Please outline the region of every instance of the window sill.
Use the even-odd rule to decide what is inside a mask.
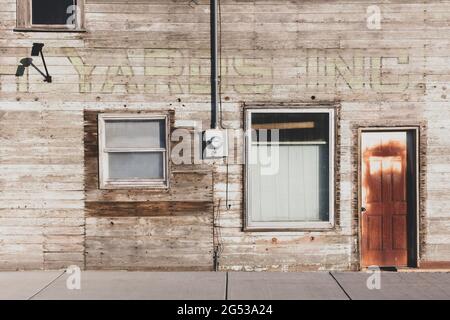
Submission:
[[[29,28],[14,28],[13,31],[16,32],[49,32],[68,33],[85,33],[88,31],[85,29],[78,29],[58,28],[45,28],[35,27],[31,27]]]
[[[166,184],[122,184],[118,183],[116,184],[108,183],[107,183],[100,186],[101,191],[102,190],[144,190],[160,192],[164,192],[169,190],[169,186]]]
[[[275,225],[271,223],[257,223],[247,224],[243,229],[244,232],[295,232],[326,231],[334,230],[335,226],[332,222],[303,222],[301,223],[280,223]]]

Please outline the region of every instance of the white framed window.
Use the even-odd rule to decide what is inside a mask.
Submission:
[[[79,31],[84,29],[84,0],[17,0],[17,30],[20,31],[34,30],[39,31]]]
[[[98,118],[99,124],[99,172],[100,188],[107,189],[150,188],[168,188],[168,131],[168,115],[130,114],[99,114]]]
[[[334,110],[326,108],[315,108],[263,109],[246,109],[246,198],[245,230],[249,230],[296,229],[328,229],[334,227]]]

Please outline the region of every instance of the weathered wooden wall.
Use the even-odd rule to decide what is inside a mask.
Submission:
[[[85,123],[85,182],[86,200],[85,204],[86,222],[86,269],[112,269],[195,270],[213,270],[213,234],[212,230],[213,210],[212,173],[203,169],[201,165],[186,166],[170,164],[169,169],[170,188],[166,190],[100,190],[98,178],[98,111],[86,111],[84,119]],[[169,115],[171,131],[174,131],[174,111]]]
[[[229,165],[229,210],[225,207],[226,189],[226,166],[219,164],[174,166],[171,181],[173,188],[167,193],[99,191],[96,187],[95,160],[95,117],[98,112],[133,110],[173,110],[174,126],[186,126],[184,120],[196,120],[205,127],[209,124],[209,22],[208,1],[170,0],[86,0],[86,33],[15,32],[15,0],[0,0],[0,269],[24,269],[57,268],[73,264],[89,268],[119,269],[212,269],[212,215],[216,216],[222,249],[220,268],[234,270],[264,270],[351,269],[358,266],[356,160],[356,133],[359,126],[413,125],[421,127],[421,260],[428,262],[450,262],[450,216],[446,208],[450,207],[450,119],[449,97],[450,89],[450,1],[418,1],[410,0],[378,1],[383,18],[380,30],[368,30],[366,23],[366,8],[374,3],[368,0],[324,1],[253,0],[222,0],[222,57],[223,125],[230,128],[243,128],[242,102],[272,105],[320,103],[333,104],[339,109],[337,152],[340,163],[337,173],[337,228],[327,232],[242,232],[243,204],[243,164]],[[42,41],[54,83],[47,84],[31,69],[21,79],[14,76],[18,62],[29,54],[32,42]]]

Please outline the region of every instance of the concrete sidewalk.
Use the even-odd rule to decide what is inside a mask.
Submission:
[[[81,290],[68,290],[66,283],[69,275],[62,271],[37,271],[35,272],[0,272],[0,299],[17,299],[21,300],[32,299],[43,300],[94,299],[105,300],[110,299],[121,300],[142,299],[157,300],[163,299],[178,300],[243,300],[247,299],[264,300],[305,300],[318,299],[323,300],[376,299],[450,299],[450,273],[381,273],[381,290],[369,290],[366,283],[371,274],[365,273],[324,272],[310,273],[218,273],[207,272],[193,273],[129,272],[85,271],[81,272]]]

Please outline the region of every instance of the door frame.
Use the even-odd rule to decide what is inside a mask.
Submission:
[[[412,243],[407,235],[408,241],[408,267],[419,268],[420,238],[420,189],[420,137],[420,127],[417,125],[412,125],[410,126],[374,126],[360,127],[358,128],[357,157],[357,178],[358,208],[357,206],[358,226],[358,257],[359,269],[363,269],[362,262],[362,221],[361,217],[362,197],[362,137],[363,133],[372,132],[390,132],[394,131],[403,132],[412,132],[414,135],[414,149],[415,155],[414,159],[415,181],[415,187],[413,190],[415,197],[415,202],[414,213],[408,206],[408,220],[407,225],[410,229],[409,219],[412,214],[415,218],[415,236],[414,247],[411,247]],[[410,257],[411,249],[414,253],[414,260],[411,264]]]

